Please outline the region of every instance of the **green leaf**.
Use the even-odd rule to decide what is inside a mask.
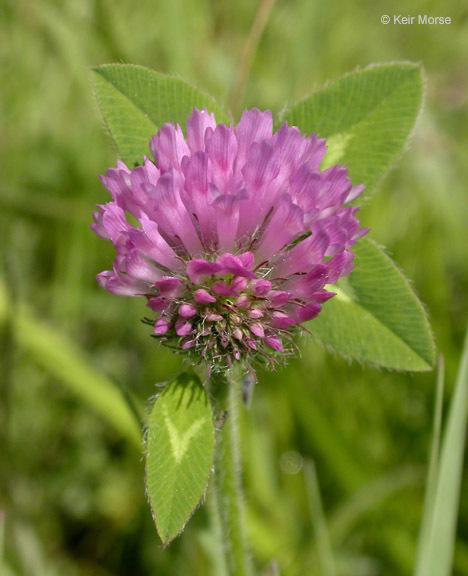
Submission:
[[[289,124],[298,126],[302,132],[315,133],[320,137],[327,139],[328,151],[324,159],[324,165],[328,166],[340,162],[346,162],[349,174],[354,184],[365,184],[367,193],[375,187],[402,150],[412,129],[421,107],[423,92],[423,73],[420,66],[405,62],[372,66],[361,71],[351,73],[326,86],[298,103],[281,115],[283,120],[287,120]]]
[[[355,256],[355,267],[350,275],[328,289],[338,294],[327,303],[318,317],[307,324],[308,329],[327,346],[345,355],[376,365],[399,370],[423,371],[431,369],[434,363],[435,350],[430,328],[424,309],[405,278],[392,261],[374,242],[367,238],[362,238],[353,249]]]
[[[155,523],[164,547],[181,532],[202,497],[207,486],[213,460],[214,442],[214,430],[210,404],[206,393],[199,379],[194,374],[183,374],[167,385],[155,401],[148,424],[146,452],[146,484]]]
[[[226,122],[230,120],[210,96],[200,91],[181,79],[162,74],[140,66],[125,64],[110,64],[92,68],[92,76],[96,97],[105,122],[116,144],[122,160],[132,167],[136,164],[142,162],[142,155],[148,153],[148,143],[150,139],[164,123],[171,122],[178,124],[184,129],[187,116],[191,113],[194,107],[201,109],[205,107],[215,114],[217,122]]]
[[[456,535],[456,529],[463,465],[467,420],[468,398],[468,330],[451,404],[440,456],[438,460],[435,485],[435,491],[430,484],[427,490],[425,508],[431,514],[425,516],[424,523],[421,528],[422,534],[415,576],[449,576],[452,572],[453,557]]]

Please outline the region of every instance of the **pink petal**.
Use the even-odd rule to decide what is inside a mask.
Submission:
[[[241,296],[235,300],[234,304],[236,307],[245,308],[249,308],[250,304],[250,300],[249,297],[244,295],[245,296]]]
[[[259,246],[256,252],[257,261],[262,261],[267,260],[273,255],[278,252],[296,237],[300,233],[304,231],[303,218],[303,212],[298,206],[292,203],[290,197],[286,194],[281,196],[276,205],[272,215],[261,238]]]
[[[294,200],[305,212],[309,212],[315,208],[322,185],[322,177],[320,172],[310,170],[310,169],[307,165],[303,165],[291,176],[289,192],[291,196]]]
[[[275,184],[275,179],[278,175],[280,168],[280,164],[278,161],[278,155],[273,148],[267,141],[253,144],[249,152],[248,158],[242,170],[245,184],[245,188],[248,194],[248,200],[240,206],[239,230],[238,234],[239,238],[248,238],[253,231],[260,226],[275,200],[279,191],[279,186]]]
[[[237,140],[233,128],[223,125],[217,125],[206,145],[206,149],[212,166],[212,181],[221,194],[229,192],[232,186],[233,170],[233,166],[237,156],[238,146]]]
[[[257,350],[257,346],[254,340],[250,338],[247,338],[245,341],[246,346],[249,348],[254,349],[252,350]]]
[[[103,209],[101,206],[97,205],[98,211],[93,211],[92,215],[94,222],[90,224],[91,230],[99,237],[105,240],[110,240],[110,237],[106,231],[102,223]]]
[[[292,295],[291,293],[282,291],[273,290],[269,292],[268,297],[272,307],[281,307],[285,304],[291,299]]]
[[[248,283],[246,277],[237,276],[235,277],[234,277],[231,283],[231,287],[234,291],[239,292],[241,292],[246,289]]]
[[[236,327],[235,327],[232,332],[234,337],[235,338],[240,341],[242,340],[243,336],[243,334],[240,328]]]
[[[121,263],[123,270],[129,277],[139,281],[148,283],[149,284],[153,284],[162,277],[162,272],[151,263],[140,256],[137,250],[133,250],[123,257]]]
[[[144,155],[144,164],[143,166],[145,170],[146,174],[147,181],[151,184],[155,186],[160,176],[160,172],[153,162]]]
[[[237,234],[239,219],[239,211],[240,203],[246,200],[247,196],[245,192],[234,195],[223,194],[217,197],[212,205],[215,210],[218,242],[218,249],[227,252],[233,250],[235,243]]]
[[[212,244],[216,238],[216,222],[215,211],[212,205],[212,197],[209,191],[209,183],[211,180],[211,169],[209,163],[208,155],[204,152],[198,150],[191,158],[185,157],[182,164],[182,168],[185,177],[184,188],[181,193],[181,197],[186,208],[189,213],[194,215],[199,226],[202,239],[206,245]]]
[[[331,210],[331,213],[341,206],[351,190],[351,181],[347,175],[347,171],[345,167],[335,165],[321,172],[322,181],[322,185],[315,205],[322,211],[323,216],[327,216]]]
[[[181,269],[181,263],[172,249],[159,233],[158,225],[147,218],[143,218],[139,220],[141,229],[132,228],[129,232],[129,238],[135,248],[139,250],[144,256],[169,269],[175,271]]]
[[[114,243],[120,238],[123,233],[128,231],[131,227],[126,219],[124,210],[115,203],[111,202],[101,207],[103,210],[102,221],[102,225],[105,231],[113,243]]]
[[[211,295],[204,289],[198,289],[193,294],[195,302],[199,303],[200,304],[207,304],[216,302],[216,298]]]
[[[321,303],[325,302],[330,299],[337,294],[335,293],[324,290],[322,291],[315,292],[311,299],[312,301],[317,303]]]
[[[222,269],[221,265],[217,263],[208,262],[204,260],[200,259],[195,259],[190,261],[189,261],[186,267],[186,271],[187,275],[191,281],[195,284],[199,283],[200,280],[203,276],[216,274]]]
[[[160,295],[169,298],[174,298],[178,296],[181,289],[180,282],[177,278],[168,276],[164,276],[159,280],[154,283],[155,287],[157,288]]]
[[[187,143],[192,153],[192,154],[200,150],[204,150],[205,146],[205,133],[208,128],[215,129],[216,123],[214,115],[207,112],[206,107],[201,111],[195,108],[192,110],[192,115],[187,117],[186,127],[187,137]]]
[[[216,261],[219,266],[222,267],[223,273],[229,273],[248,278],[257,279],[256,275],[244,266],[241,259],[229,253],[223,253],[218,257]]]
[[[99,273],[96,277],[99,286],[116,295],[135,297],[140,297],[148,291],[148,284],[129,279],[124,275],[119,273],[115,271],[106,271]]]
[[[317,138],[316,134],[312,134],[307,138],[302,137],[302,141],[300,157],[298,160],[299,163],[306,163],[309,168],[313,170],[317,170],[322,160],[327,148],[325,139],[321,139]]]
[[[241,170],[246,160],[250,149],[253,143],[262,141],[271,138],[273,126],[271,111],[262,112],[257,109],[252,109],[243,111],[240,120],[235,129],[236,136],[239,143],[238,160],[238,168]]]
[[[264,341],[269,346],[275,350],[280,351],[278,352],[283,352],[283,348],[282,343],[279,337],[275,336],[267,336]]]
[[[196,340],[192,338],[187,338],[181,341],[181,348],[182,350],[186,350],[189,349],[195,345]]]
[[[211,288],[211,290],[218,296],[225,296],[236,297],[239,295],[233,289],[224,282],[222,281],[216,281]]]
[[[212,312],[212,313],[207,314],[205,317],[206,320],[213,322],[222,321],[223,319],[224,318],[220,315]]]
[[[180,196],[180,192],[183,185],[183,177],[177,172],[172,169],[160,177],[156,189],[156,199],[154,217],[159,226],[176,244],[179,238],[188,252],[192,256],[202,251],[202,246],[193,224],[192,220]]]
[[[150,298],[147,303],[147,306],[152,310],[157,313],[162,313],[168,304],[167,300],[163,298],[159,297],[153,297],[155,298]]]
[[[350,250],[332,257],[327,263],[328,269],[328,283],[333,284],[337,281],[339,277],[345,276],[350,273],[353,267],[352,262],[354,255]]]
[[[263,326],[259,323],[254,323],[249,326],[250,331],[256,336],[260,338],[264,338],[264,330]]]
[[[329,274],[328,276],[329,269],[327,265],[316,265],[311,271],[304,275],[294,277],[285,284],[285,288],[293,294],[297,298],[301,298],[308,299],[312,297],[314,293],[322,288],[329,280]]]
[[[263,317],[264,316],[264,312],[261,309],[257,308],[253,308],[255,309],[251,309],[248,314],[250,318],[254,319],[258,319]]]
[[[303,143],[303,139],[297,127],[288,127],[287,122],[284,122],[272,137],[271,142],[272,146],[277,150],[281,159],[281,163],[279,177],[282,184],[289,180],[300,159],[301,150]]]
[[[163,173],[172,168],[180,170],[182,157],[190,155],[190,151],[186,143],[182,131],[178,125],[176,129],[172,124],[164,124],[158,131],[156,135],[151,138],[149,146],[157,167]]]
[[[253,265],[255,261],[255,258],[252,252],[247,251],[239,255],[238,256],[239,259],[241,263],[245,268],[250,269]]]
[[[184,303],[179,307],[178,312],[179,316],[183,318],[190,318],[196,315],[197,311],[197,310],[193,305]]]
[[[175,326],[176,334],[179,336],[185,336],[190,333],[192,327],[191,323],[187,321],[183,318],[179,318],[176,322]]]
[[[253,280],[251,284],[253,293],[256,296],[266,296],[269,292],[271,288],[271,282],[268,281],[263,279],[256,279],[258,280]]]
[[[287,251],[282,261],[275,266],[274,272],[275,276],[282,277],[286,277],[299,272],[307,272],[314,266],[322,262],[329,243],[329,238],[321,225],[317,223],[312,225],[311,229],[312,231],[311,235],[306,238]]]
[[[124,208],[129,195],[130,176],[130,171],[124,164],[117,160],[117,169],[111,168],[108,169],[105,176],[101,175],[98,177],[101,183],[109,192],[114,201]]]
[[[274,311],[272,314],[272,325],[277,328],[286,328],[295,323],[294,319],[290,318],[286,313],[278,311]]]
[[[321,309],[321,306],[317,303],[308,303],[303,307],[297,306],[293,313],[293,317],[296,323],[300,323],[305,322],[314,318],[317,316]]]
[[[365,186],[361,184],[353,187],[351,189],[345,200],[346,203],[351,202],[357,198],[363,191]]]
[[[158,319],[155,323],[153,330],[153,333],[158,335],[162,335],[166,333],[172,325],[166,320],[162,319]]]

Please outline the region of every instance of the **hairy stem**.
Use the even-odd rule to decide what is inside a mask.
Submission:
[[[238,417],[241,406],[241,397],[242,375],[241,371],[233,371],[228,382],[223,383],[227,388],[221,408],[227,412],[227,417],[218,433],[215,461],[215,478],[217,501],[225,554],[230,576],[252,576],[251,562],[245,540],[243,499],[241,479],[241,473]]]
[[[223,532],[221,523],[220,512],[218,505],[217,487],[212,484],[208,488],[206,498],[206,502],[208,509],[208,513],[210,518],[211,528],[216,544],[210,547],[210,554],[213,571],[213,575],[220,576],[229,576],[227,564],[227,560],[224,547]]]

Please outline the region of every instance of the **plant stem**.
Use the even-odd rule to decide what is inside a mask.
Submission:
[[[217,502],[218,507],[225,553],[230,576],[252,576],[251,559],[246,547],[244,527],[244,504],[242,491],[238,419],[241,402],[242,371],[232,371],[228,382],[222,382],[227,389],[222,408],[227,411],[227,418],[218,433],[215,461],[215,478]]]
[[[252,60],[271,11],[276,0],[260,0],[257,9],[252,26],[244,44],[236,72],[230,103],[231,113],[236,117]]]
[[[210,547],[210,554],[213,571],[213,575],[220,576],[229,576],[225,551],[222,526],[221,523],[220,512],[218,504],[217,486],[212,483],[208,488],[206,498],[206,503],[208,508],[208,512],[211,524],[211,528],[216,544]]]

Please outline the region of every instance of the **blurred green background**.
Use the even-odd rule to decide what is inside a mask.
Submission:
[[[142,301],[115,297],[97,288],[94,274],[109,267],[113,250],[88,230],[93,205],[108,199],[96,176],[115,163],[115,152],[105,132],[90,88],[89,67],[106,62],[132,62],[181,76],[212,93],[221,104],[229,100],[239,58],[258,6],[251,0],[221,1],[0,0],[0,265],[0,558],[2,576],[121,575],[200,576],[210,574],[212,545],[205,508],[198,510],[183,535],[164,551],[160,546],[145,497],[141,448],[98,414],[99,395],[94,395],[93,408],[81,398],[96,391],[95,383],[104,377],[144,400],[156,392],[154,385],[177,373],[181,359],[156,345],[140,320],[145,311]],[[275,557],[284,576],[320,574],[303,464],[312,459],[315,463],[339,575],[403,575],[411,574],[422,507],[435,389],[435,373],[406,375],[360,366],[329,354],[318,344],[304,338],[302,358],[273,374],[260,374],[251,409],[242,420],[248,529],[257,566],[264,570]],[[334,77],[376,61],[409,60],[421,62],[427,71],[427,98],[409,149],[361,211],[361,220],[412,280],[429,313],[439,351],[445,356],[448,400],[455,377],[468,311],[468,243],[466,238],[468,163],[468,5],[455,0],[414,2],[277,0],[258,46],[245,87],[243,105],[276,111]],[[464,476],[454,574],[468,576],[468,475]],[[452,17],[449,26],[383,26],[379,17],[401,13]]]

